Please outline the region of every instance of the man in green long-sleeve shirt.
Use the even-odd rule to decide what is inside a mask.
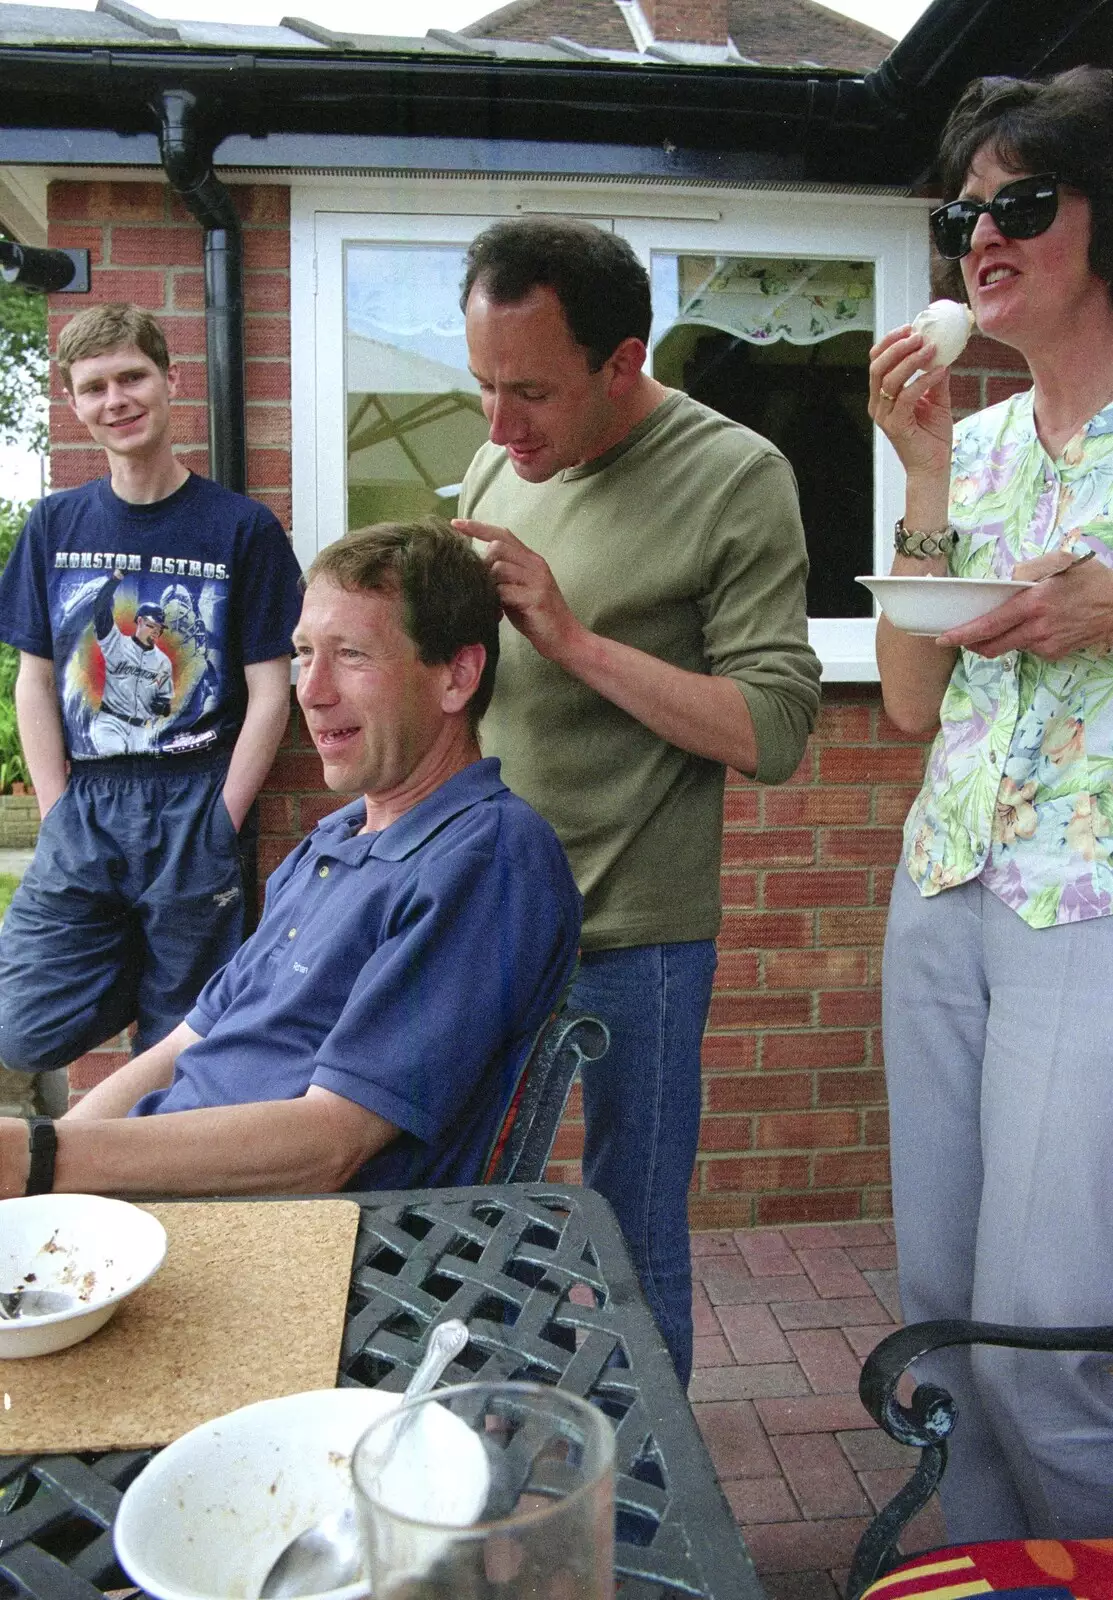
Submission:
[[[625,242],[588,224],[532,219],[494,225],[472,245],[464,288],[469,354],[492,432],[466,474],[457,527],[484,543],[506,613],[499,684],[485,726],[485,748],[500,757],[509,782],[552,823],[566,848],[585,901],[582,962],[573,1001],[608,1020],[613,1044],[605,1060],[585,1073],[585,1180],[614,1204],[653,1311],[684,1381],[691,1366],[691,1288],[686,1199],[698,1141],[701,1044],[715,964],[724,778],[727,765],[771,783],[785,780],[797,767],[818,706],[819,666],[807,643],[804,590],[807,565],[792,469],[771,444],[644,373],[651,307],[646,272]]]

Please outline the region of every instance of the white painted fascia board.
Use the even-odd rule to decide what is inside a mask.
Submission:
[[[44,169],[0,167],[0,226],[20,243],[33,246],[45,246],[47,242],[47,178]]]

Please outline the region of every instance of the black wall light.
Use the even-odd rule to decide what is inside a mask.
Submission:
[[[0,278],[9,283],[18,283],[28,288],[48,292],[86,293],[90,291],[89,251],[85,249],[48,249],[22,245],[8,240],[0,239]]]

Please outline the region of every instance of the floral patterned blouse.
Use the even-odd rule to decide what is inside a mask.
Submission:
[[[1027,652],[1012,652],[992,661],[962,650],[940,708],[941,726],[929,756],[925,782],[904,826],[905,863],[925,897],[977,878],[1034,928],[1110,914],[1113,909],[1113,653],[1092,647],[1053,663]],[[955,576],[1010,577],[1017,563],[1057,550],[1095,551],[1098,559],[1113,567],[1113,404],[1101,410],[1051,461],[1035,432],[1031,390],[961,421],[955,430],[950,517],[962,536],[949,562]]]

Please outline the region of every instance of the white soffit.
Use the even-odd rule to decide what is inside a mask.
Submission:
[[[47,175],[44,169],[0,166],[0,227],[18,242],[33,246],[45,246],[47,242]]]

